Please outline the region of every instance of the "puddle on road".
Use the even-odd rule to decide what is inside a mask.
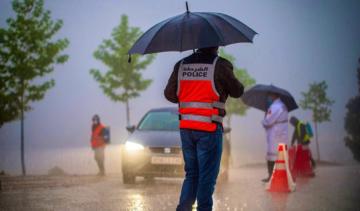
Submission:
[[[129,196],[129,203],[128,208],[129,210],[138,211],[143,211],[147,210],[145,208],[145,204],[144,197],[140,194],[134,194]]]

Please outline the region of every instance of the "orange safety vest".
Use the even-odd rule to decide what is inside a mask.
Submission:
[[[91,144],[92,148],[96,148],[101,147],[105,145],[105,143],[104,139],[101,134],[102,131],[105,127],[101,123],[96,126],[96,127],[92,132],[91,140]]]
[[[218,57],[216,57],[212,64],[201,63],[185,64],[181,61],[178,72],[178,81],[177,94],[179,102],[180,128],[207,131],[212,132],[216,130],[216,122],[222,123],[223,117],[219,116],[219,109],[225,109],[225,103],[219,101],[219,94],[215,87],[214,77],[215,67]]]

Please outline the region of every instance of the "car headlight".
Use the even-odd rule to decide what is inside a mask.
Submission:
[[[125,149],[128,151],[139,151],[144,149],[144,146],[140,144],[133,142],[127,141],[125,144]]]

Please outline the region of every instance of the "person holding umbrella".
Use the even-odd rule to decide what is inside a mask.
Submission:
[[[266,156],[268,173],[268,177],[262,180],[264,182],[268,182],[271,178],[276,159],[278,154],[277,149],[279,143],[283,143],[288,144],[288,111],[292,111],[298,107],[294,99],[289,92],[285,90],[272,85],[269,86],[265,85],[257,85],[247,91],[246,91],[242,99],[244,103],[248,105],[259,109],[266,112],[265,117],[262,121],[262,125],[265,129],[266,133],[267,149]]]
[[[217,55],[218,46],[224,46],[236,43],[248,42],[252,43],[256,32],[240,21],[226,14],[211,12],[190,12],[186,2],[186,12],[163,21],[153,26],[136,41],[129,51],[129,62],[131,62],[131,54],[144,54],[171,51],[182,51],[198,49],[196,52],[178,62],[175,66],[164,92],[165,97],[171,102],[178,103],[179,111],[181,141],[186,173],[181,192],[179,203],[177,207],[177,211],[191,211],[193,203],[197,200],[197,210],[212,210],[213,201],[212,196],[219,171],[222,149],[222,137],[223,133],[222,122],[225,113],[225,103],[228,96],[239,98],[243,93],[243,86],[235,77],[233,73],[233,67],[231,63]]]
[[[228,96],[239,98],[243,93],[244,87],[236,78],[233,73],[233,67],[231,63],[225,59],[218,56],[217,53],[218,47],[200,48],[191,55],[179,61],[175,66],[164,92],[165,96],[170,102],[179,103],[179,107],[182,148],[185,164],[186,177],[183,183],[179,204],[177,210],[190,210],[196,199],[199,210],[211,210],[213,204],[212,199],[217,177],[219,172],[222,150],[222,139],[223,133],[222,120],[225,115],[225,103]]]
[[[277,148],[279,143],[283,143],[288,144],[288,113],[287,109],[285,105],[281,100],[278,94],[269,92],[268,96],[267,101],[269,108],[265,115],[265,117],[262,124],[266,131],[267,143],[267,154],[266,154],[268,173],[268,177],[262,180],[263,182],[267,182],[270,180],[277,157]]]

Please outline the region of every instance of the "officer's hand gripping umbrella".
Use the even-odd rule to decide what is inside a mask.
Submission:
[[[287,91],[278,87],[271,85],[266,85],[258,84],[246,91],[242,97],[243,102],[247,105],[261,110],[266,112],[268,108],[267,103],[267,97],[269,93],[279,94],[281,100],[286,106],[289,112],[298,108],[298,106],[292,95]]]
[[[254,37],[257,33],[245,24],[234,18],[225,14],[209,12],[190,12],[186,1],[187,11],[183,14],[172,17],[161,22],[153,26],[147,31],[137,40],[129,51],[129,55],[134,54],[145,54],[172,51],[183,51],[201,48],[219,46],[224,46],[235,43],[248,42],[252,43]]]

